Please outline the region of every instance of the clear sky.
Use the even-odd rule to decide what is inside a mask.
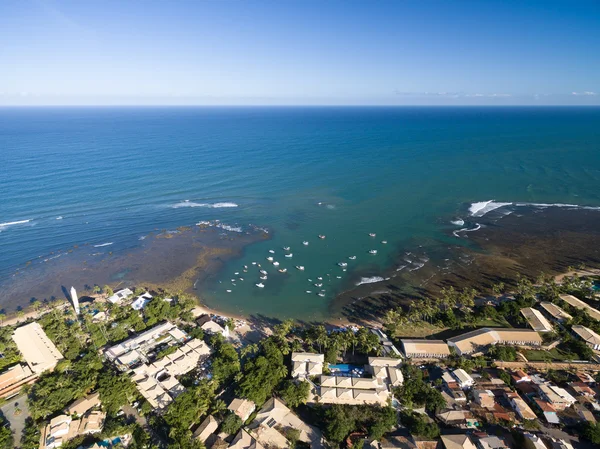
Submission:
[[[566,1],[488,0],[407,1],[299,0],[257,1],[148,0],[0,0],[0,105],[55,104],[204,104],[208,105],[251,104],[383,104],[497,105],[516,104],[600,104],[600,1]]]

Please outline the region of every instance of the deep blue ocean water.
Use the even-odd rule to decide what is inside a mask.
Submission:
[[[232,261],[216,282],[203,287],[202,299],[221,310],[282,316],[323,317],[334,294],[363,278],[380,274],[399,250],[422,244],[424,254],[431,243],[452,239],[442,233],[453,219],[468,218],[471,203],[489,200],[512,202],[557,203],[600,206],[600,108],[442,108],[420,107],[384,108],[4,108],[0,109],[0,283],[29,260],[46,260],[51,253],[84,244],[103,245],[96,250],[123,251],[138,244],[139,238],[155,229],[169,229],[213,219],[234,227],[252,224],[270,229],[274,239],[248,247],[242,260]],[[259,282],[255,261],[269,272],[264,289],[254,286]],[[282,275],[266,260],[268,249],[288,272]],[[293,259],[284,258],[283,246],[290,246]],[[295,264],[306,266],[304,273],[294,269]],[[425,256],[406,269],[417,268]],[[347,272],[336,264],[348,262]]]

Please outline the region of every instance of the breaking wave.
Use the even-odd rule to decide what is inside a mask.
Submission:
[[[593,210],[600,210],[600,207],[596,206],[584,206],[575,204],[561,203],[543,203],[521,202],[497,202],[493,200],[478,202],[472,203],[469,209],[471,216],[476,217],[481,217],[490,212],[496,209],[508,206],[521,207],[532,207],[544,209],[552,207],[556,207],[572,209]],[[509,213],[503,214],[508,215]]]
[[[451,225],[452,224],[456,226],[463,226],[465,223],[463,219],[459,219],[451,221]]]
[[[92,245],[96,248],[108,246],[113,245],[114,242],[109,242],[105,243],[96,245]]]
[[[189,207],[193,208],[195,207],[216,208],[234,208],[238,207],[238,204],[231,202],[220,202],[211,204],[209,203],[198,203],[187,200],[180,202],[173,205],[171,207],[176,209],[179,208]]]
[[[358,283],[356,283],[357,286],[365,284],[368,284],[380,282],[387,280],[389,280],[389,278],[384,278],[380,276],[374,276],[372,277],[362,277]]]
[[[11,222],[0,223],[0,229],[2,229],[6,228],[10,226],[16,225],[29,223],[31,220],[29,219],[27,220],[23,220]]]
[[[478,223],[477,222],[474,228],[464,228],[457,230],[453,231],[453,235],[456,237],[460,237],[459,233],[460,234],[462,232],[471,232],[479,230],[482,226]]]
[[[207,226],[214,227],[228,231],[233,232],[240,233],[244,232],[242,228],[238,226],[232,226],[225,224],[221,223],[218,221],[201,221],[195,224],[198,226]]]

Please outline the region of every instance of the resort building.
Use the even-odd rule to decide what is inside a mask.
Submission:
[[[204,314],[196,319],[197,325],[204,331],[209,334],[221,334],[224,338],[229,338],[230,334],[229,328],[226,326],[224,327],[219,324],[211,319],[210,315]]]
[[[28,366],[33,373],[38,374],[48,370],[52,370],[63,357],[54,344],[47,336],[40,325],[35,322],[16,328],[12,337]]]
[[[379,357],[369,357],[369,364],[365,369],[372,377],[358,377],[343,375],[320,375],[320,386],[316,387],[316,401],[325,404],[385,404],[391,395],[392,388],[403,384],[403,376],[400,370],[401,360],[393,358]]]
[[[121,301],[126,299],[133,295],[133,291],[128,288],[126,288],[115,292],[111,297],[107,298],[109,302],[114,303],[112,304],[120,303]]]
[[[93,410],[93,408],[99,405],[99,400],[84,398],[84,400],[72,405],[67,409],[67,413],[54,418],[42,429],[40,441],[40,449],[54,449],[59,447],[68,441],[80,435],[85,435],[98,433],[102,431],[106,415],[105,413],[99,410]],[[75,419],[68,411],[74,407],[78,410]]]
[[[463,369],[455,369],[452,373],[453,377],[456,379],[458,384],[461,389],[466,389],[472,387],[475,383],[473,378]]]
[[[469,435],[463,434],[459,434],[455,435],[442,435],[441,438],[442,443],[445,449],[477,449],[474,443],[470,439]]]
[[[215,433],[219,426],[219,422],[215,419],[213,415],[209,415],[200,425],[193,433],[193,438],[194,438],[204,443]]]
[[[559,299],[561,299],[569,304],[574,307],[586,311],[591,318],[598,320],[600,320],[600,311],[593,308],[586,303],[575,297],[576,296],[566,294],[562,294]]]
[[[189,339],[189,336],[170,322],[166,322],[158,325],[138,335],[111,347],[103,352],[106,358],[110,361],[115,363],[121,370],[125,371],[134,367],[142,363],[148,362],[148,354],[158,345],[182,343]]]
[[[595,350],[600,350],[600,335],[588,328],[580,325],[574,325],[571,330],[591,348]]]
[[[241,420],[245,422],[250,416],[254,411],[256,407],[255,403],[247,399],[242,399],[236,398],[231,401],[227,409],[238,416]]]
[[[481,328],[447,340],[448,345],[455,348],[456,352],[460,355],[470,355],[481,351],[491,345],[499,344],[503,344],[519,346],[541,346],[542,340],[538,333],[532,330],[527,329],[507,328]]]
[[[324,358],[324,354],[318,354],[299,352],[294,352],[291,357],[292,363],[292,370],[291,374],[293,378],[304,378],[311,376],[321,375],[323,372]]]
[[[248,428],[249,433],[260,443],[266,447],[289,448],[290,444],[286,436],[285,432],[291,429],[296,429],[299,433],[299,441],[306,443],[312,448],[323,448],[321,431],[307,424],[296,415],[279,399],[273,397],[266,402]]]
[[[521,309],[521,313],[525,318],[534,331],[539,332],[551,332],[553,329],[552,325],[548,321],[539,310],[534,309],[530,307]]]
[[[407,358],[426,359],[432,359],[434,360],[447,358],[450,354],[450,351],[447,343],[442,340],[409,339],[402,339],[401,341],[404,352]]]
[[[22,386],[31,383],[36,379],[38,375],[32,372],[28,365],[19,364],[9,368],[0,375],[0,398],[9,398],[16,395],[20,392]]]
[[[519,395],[518,393],[505,391],[504,394],[513,409],[521,419],[526,420],[533,420],[537,418],[535,414],[527,404]]]
[[[571,319],[573,317],[558,306],[550,302],[541,302],[540,305],[553,319],[560,323],[563,323]]]
[[[210,349],[202,340],[192,339],[172,353],[149,364],[143,364],[134,369],[132,380],[144,398],[156,409],[162,409],[172,402],[172,399],[184,391],[183,387],[176,378],[191,371],[210,355]]]
[[[265,447],[261,444],[252,436],[245,430],[241,429],[235,437],[229,446],[230,449],[265,449]]]
[[[382,346],[383,354],[384,356],[401,357],[401,353],[387,336],[384,332],[379,329],[373,328],[369,330],[377,336]]]
[[[132,302],[131,307],[135,310],[142,310],[150,301],[153,297],[147,292],[138,297],[135,301]]]

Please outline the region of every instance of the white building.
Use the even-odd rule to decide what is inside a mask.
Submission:
[[[469,388],[473,386],[475,382],[473,378],[464,370],[459,368],[460,369],[455,369],[452,373],[453,377],[457,380],[458,385],[463,389]]]
[[[573,332],[587,344],[591,348],[595,350],[600,350],[600,335],[588,328],[580,325],[573,325],[572,328]]]
[[[52,370],[63,357],[52,341],[48,337],[42,328],[37,322],[34,322],[15,329],[12,337],[32,372],[39,374],[47,370]]]
[[[127,299],[131,296],[133,295],[133,291],[128,288],[126,288],[116,292],[111,296],[108,298],[108,301],[114,304],[121,302],[123,300]]]
[[[77,294],[76,289],[72,286],[70,290],[70,294],[75,313],[78,317],[80,314],[80,309],[79,302]]]
[[[292,363],[292,370],[291,374],[293,378],[305,378],[311,376],[321,375],[323,373],[324,359],[324,355],[322,354],[307,353],[301,352],[294,352],[291,357]]]

